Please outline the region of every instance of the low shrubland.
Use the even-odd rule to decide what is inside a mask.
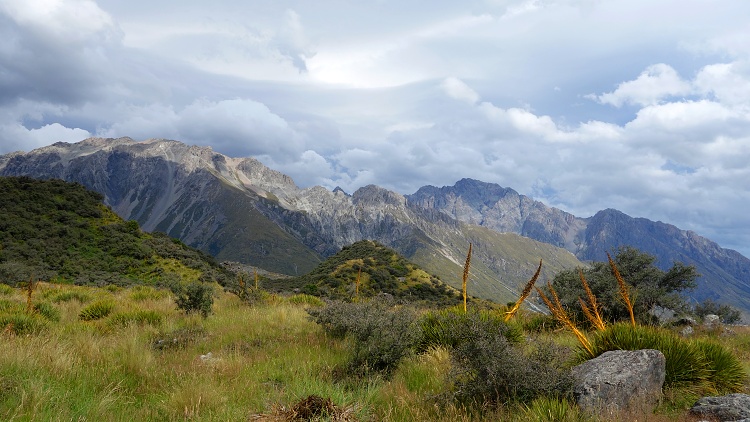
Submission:
[[[277,420],[307,411],[319,420],[424,420],[595,421],[595,417],[583,413],[572,400],[569,368],[581,359],[589,359],[574,337],[547,317],[522,310],[507,323],[503,311],[457,307],[427,310],[384,296],[349,303],[328,301],[304,294],[282,296],[265,292],[248,301],[213,286],[211,313],[186,312],[177,305],[177,296],[168,289],[140,286],[112,289],[38,283],[31,295],[31,309],[23,287],[0,289],[0,420]],[[596,354],[615,348],[657,347],[667,355],[669,375],[665,398],[656,420],[682,420],[697,394],[746,391],[744,369],[750,360],[750,330],[736,326],[731,337],[707,331],[687,340],[666,329],[624,324],[608,324],[605,330],[585,334]]]

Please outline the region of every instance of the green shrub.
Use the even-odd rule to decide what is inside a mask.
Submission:
[[[82,309],[79,314],[79,319],[83,321],[89,321],[101,319],[108,316],[114,308],[114,304],[113,302],[106,300],[94,302]]]
[[[288,298],[288,302],[292,304],[307,305],[314,307],[321,307],[325,305],[325,302],[321,299],[315,296],[310,295],[306,294],[297,294]]]
[[[53,321],[56,322],[60,321],[60,311],[51,304],[47,302],[40,302],[35,304],[34,305],[34,311],[49,321]]]
[[[54,303],[67,302],[72,300],[76,300],[81,303],[86,303],[91,301],[91,296],[83,292],[76,290],[64,290],[62,291],[50,291],[50,300]],[[43,295],[43,297],[47,297],[46,292]]]
[[[489,311],[472,311],[465,313],[457,308],[451,308],[446,310],[428,312],[420,318],[419,323],[422,332],[422,336],[416,351],[421,352],[433,347],[440,347],[454,348],[461,342],[464,337],[462,330],[468,324],[477,324],[480,320],[483,327],[493,333],[499,333],[512,343],[520,343],[524,335],[519,325],[505,323],[500,315]]]
[[[19,302],[4,299],[0,299],[0,312],[9,313],[20,313],[24,311],[24,306]]]
[[[47,325],[45,321],[36,315],[30,315],[22,313],[15,314],[0,315],[0,332],[9,332],[17,335],[36,334],[41,332],[47,328]]]
[[[732,324],[740,322],[742,318],[740,311],[726,304],[720,304],[708,299],[698,304],[694,308],[694,313],[702,319],[707,315],[712,314],[719,316],[721,321],[726,324]]]
[[[131,289],[130,298],[134,301],[139,302],[147,300],[158,300],[163,298],[167,296],[168,292],[165,290],[159,289],[149,286],[136,286]]]
[[[320,324],[328,334],[338,338],[348,337],[352,342],[352,351],[347,367],[350,372],[359,375],[366,375],[372,372],[388,375],[396,368],[401,359],[409,355],[419,341],[420,333],[415,323],[416,319],[415,312],[410,308],[394,306],[393,301],[380,299],[359,303],[333,302],[320,309],[309,308],[308,312],[316,323]]]
[[[636,326],[622,323],[610,326],[605,331],[596,333],[592,339],[592,347],[596,356],[610,350],[628,350],[655,349],[662,352],[666,359],[666,368],[665,387],[693,387],[721,394],[741,391],[746,375],[741,363],[729,350],[718,344],[706,341],[691,341],[684,339],[669,331],[654,327]],[[589,358],[582,352],[578,360],[584,360]]]
[[[455,386],[453,396],[461,402],[502,404],[511,401],[529,401],[542,396],[569,396],[572,390],[573,380],[569,368],[565,363],[568,358],[561,347],[550,343],[542,343],[527,345],[524,349],[510,342],[504,334],[496,329],[497,325],[495,321],[481,318],[475,313],[469,313],[470,317],[460,319],[455,325],[456,335],[458,340],[451,353],[453,363],[450,374]]]
[[[199,312],[205,318],[211,313],[212,309],[214,291],[212,285],[196,281],[185,285],[177,284],[172,286],[172,291],[175,295],[175,301],[178,308],[188,313]]]
[[[729,350],[720,344],[705,340],[699,340],[691,343],[700,350],[704,356],[708,365],[709,374],[709,380],[719,395],[742,392],[747,375],[741,361]]]
[[[119,312],[111,315],[107,323],[112,326],[126,326],[132,324],[158,326],[163,322],[163,316],[159,313],[152,310],[136,310],[138,311],[124,312]]]

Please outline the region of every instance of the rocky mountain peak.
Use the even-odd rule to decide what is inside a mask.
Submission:
[[[374,205],[378,206],[383,205],[391,205],[401,208],[406,206],[407,202],[405,197],[397,193],[375,185],[367,185],[355,191],[352,197],[353,203],[361,206]]]

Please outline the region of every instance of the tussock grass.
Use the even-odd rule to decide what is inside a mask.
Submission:
[[[620,323],[610,326],[604,331],[596,333],[592,340],[592,348],[596,356],[610,350],[628,350],[653,349],[661,351],[666,359],[666,369],[665,386],[690,390],[698,394],[725,394],[742,391],[747,378],[747,374],[740,360],[727,348],[710,340],[690,340],[684,339],[669,331],[660,328],[644,326],[634,326]],[[580,356],[581,361],[589,357]]]
[[[312,395],[328,399],[355,421],[385,421],[580,420],[564,401],[543,396],[524,403],[460,403],[439,398],[455,386],[455,362],[451,357],[451,346],[433,346],[403,358],[389,376],[341,377],[338,371],[351,359],[350,341],[326,335],[309,317],[307,298],[269,297],[251,306],[236,296],[221,292],[215,298],[214,313],[205,319],[200,315],[187,315],[176,308],[169,291],[149,288],[126,288],[115,291],[40,283],[34,293],[34,307],[42,303],[59,315],[59,320],[45,318],[42,311],[25,314],[26,297],[19,287],[0,295],[0,318],[25,318],[24,322],[15,321],[12,330],[0,324],[0,420],[202,421],[249,420],[255,415],[272,415],[275,409],[290,408]],[[658,421],[684,420],[687,403],[678,402],[692,393],[671,386],[666,393],[673,407],[654,417]],[[704,355],[716,354],[708,373],[726,380],[736,362],[722,360],[724,351],[713,351],[713,346],[702,346]],[[720,339],[730,353],[738,350],[745,366],[750,334],[738,328],[737,336]],[[80,311],[100,301],[111,301],[115,309],[107,316],[91,321],[80,321]],[[570,348],[576,340],[569,332],[543,331],[532,335],[541,341],[552,340],[561,348]],[[524,342],[519,328],[526,323],[527,312],[519,312],[510,326],[519,336],[517,341]],[[501,313],[484,312],[481,317],[503,322]],[[464,317],[460,304],[449,314]],[[538,419],[539,412],[554,415],[556,419]],[[20,329],[28,322],[43,328]]]

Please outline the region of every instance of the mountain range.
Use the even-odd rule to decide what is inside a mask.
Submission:
[[[692,296],[697,300],[711,298],[750,312],[750,260],[735,251],[723,248],[708,239],[669,224],[631,217],[611,208],[587,218],[580,218],[495,184],[465,178],[448,187],[424,186],[412,195],[402,195],[374,185],[364,186],[350,195],[339,189],[329,190],[322,187],[299,188],[290,177],[269,168],[254,158],[231,158],[204,147],[192,146],[176,141],[90,138],[77,143],[58,143],[26,153],[16,152],[0,156],[0,175],[73,180],[103,195],[105,203],[124,219],[137,221],[144,230],[164,232],[223,261],[236,261],[283,274],[301,275],[310,271],[325,258],[362,239],[374,240],[394,249],[454,287],[460,287],[462,269],[469,244],[473,245],[470,285],[471,294],[503,303],[517,299],[519,287],[532,276],[540,258],[544,263],[541,280],[551,279],[557,271],[583,265],[586,261],[606,259],[606,254],[628,244],[656,256],[658,266],[667,269],[675,260],[694,265],[702,275]]]

